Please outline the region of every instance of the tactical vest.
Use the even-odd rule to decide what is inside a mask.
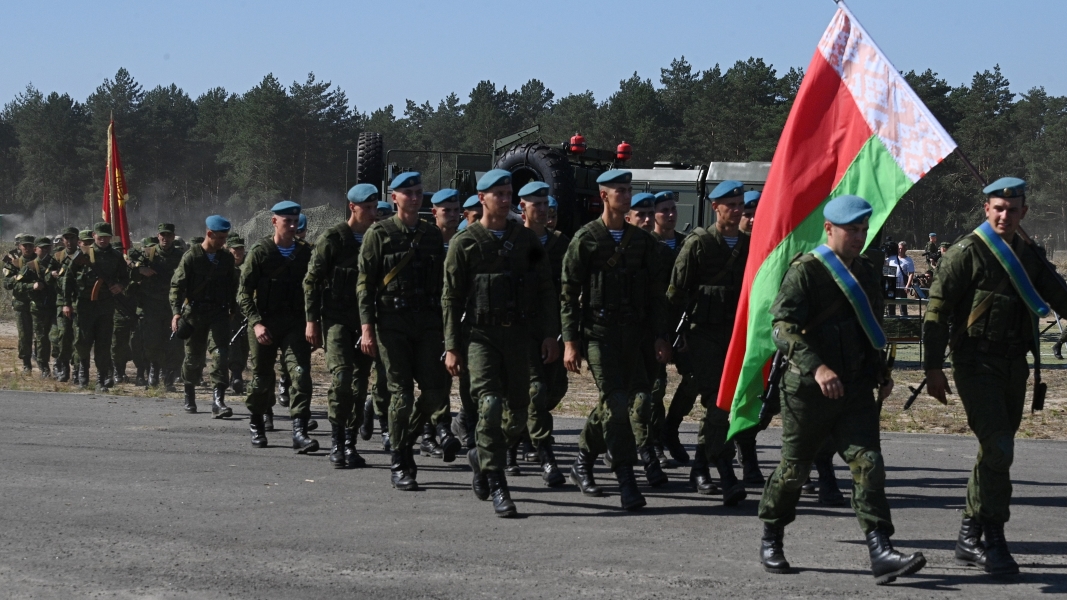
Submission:
[[[696,325],[716,325],[733,324],[742,286],[749,243],[749,236],[739,233],[737,242],[733,249],[727,249],[714,234],[702,228],[697,228],[691,235],[696,236],[696,243],[700,244],[702,260],[697,275],[698,280],[693,303],[690,309],[690,322]]]
[[[567,244],[562,233],[557,231],[549,230],[547,242],[544,248],[545,253],[548,260],[553,283],[558,294],[561,289],[563,258],[566,252]]]
[[[510,326],[514,324],[525,324],[536,315],[537,279],[535,265],[545,257],[545,251],[532,234],[524,235],[525,231],[521,225],[509,222],[501,239],[497,239],[492,232],[482,227],[471,229],[469,234],[475,239],[481,260],[472,265],[471,278],[472,284],[466,309],[468,322],[473,325],[490,326]]]
[[[1030,311],[1010,281],[1007,274],[983,242],[973,233],[969,233],[959,241],[973,247],[972,252],[980,253],[988,267],[976,285],[972,302],[965,312],[957,311],[953,323],[966,323],[970,314],[989,297],[993,296],[990,306],[966,331],[967,342],[960,341],[970,346],[981,345],[980,351],[1009,355],[1023,355],[1033,342],[1033,324]],[[1020,259],[1032,280],[1035,276],[1032,261],[1024,259],[1025,251],[1018,251]]]
[[[385,312],[398,312],[410,310],[439,309],[443,280],[443,265],[444,251],[443,246],[425,238],[431,226],[419,220],[415,232],[408,231],[396,217],[380,222],[380,226],[390,240],[382,258],[380,275],[384,278],[405,260],[405,256],[418,238],[413,257],[382,287],[379,280],[378,308]]]
[[[622,247],[623,239],[617,244],[601,221],[595,221],[586,227],[598,244],[589,267],[588,288],[582,290],[584,308],[583,319],[592,324],[606,326],[628,325],[644,321],[647,310],[646,302],[650,280],[649,272],[653,266],[648,264],[649,244],[656,243],[647,233],[629,224],[625,224],[623,238],[627,237],[627,231],[632,228],[627,245]],[[618,259],[612,263],[618,253]]]
[[[357,280],[359,275],[358,260],[362,244],[355,239],[350,228],[346,222],[338,228],[327,233],[328,237],[325,243],[335,245],[340,249],[335,258],[335,262],[326,280],[326,289],[322,299],[323,309],[340,312],[348,310],[355,310],[358,301],[356,291]]]
[[[214,263],[209,260],[202,247],[197,261],[207,265],[206,274],[198,281],[187,281],[186,291],[189,302],[201,305],[210,305],[216,307],[229,307],[233,302],[233,298],[226,292],[234,288],[236,273],[230,266],[230,261],[223,262],[223,258],[218,256]],[[227,253],[225,249],[217,251],[219,253]]]
[[[292,253],[288,258],[282,255],[272,238],[266,238],[259,243],[266,248],[266,258],[260,266],[260,276],[256,284],[255,300],[258,312],[265,319],[285,321],[298,315],[301,321],[305,312],[303,288],[303,282],[311,256],[310,246],[304,241],[297,239]]]

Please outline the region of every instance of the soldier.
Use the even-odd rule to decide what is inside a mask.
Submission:
[[[348,220],[329,229],[318,238],[303,284],[306,316],[306,338],[313,348],[325,347],[327,367],[333,377],[328,393],[329,416],[332,434],[332,448],[328,459],[335,468],[356,468],[365,466],[366,462],[356,451],[356,430],[361,424],[360,402],[367,396],[369,378],[373,360],[356,346],[361,331],[357,307],[356,288],[360,250],[366,230],[374,223],[379,193],[374,184],[362,183],[351,188],[347,195]]]
[[[18,336],[18,356],[23,365],[22,369],[23,373],[32,373],[33,339],[33,330],[30,298],[28,294],[28,290],[16,285],[19,276],[25,266],[36,258],[34,235],[21,233],[16,236],[17,250],[4,256],[4,288],[12,292],[12,306],[15,312]]]
[[[66,270],[69,266],[71,256],[77,252],[78,246],[78,230],[73,227],[68,227],[63,230],[61,237],[63,248],[53,254],[53,258],[60,267],[51,274],[55,282],[56,302],[56,320],[51,332],[50,337],[54,366],[53,371],[57,381],[66,382],[70,380],[71,374],[71,362],[73,355],[74,329],[73,320],[62,313],[63,297],[62,280]]]
[[[385,368],[380,355],[373,357],[375,375],[373,384],[370,388],[370,393],[364,404],[364,418],[360,430],[360,435],[363,440],[369,440],[373,433],[375,417],[378,421],[383,449],[386,453],[391,451],[391,446],[389,438],[388,416],[389,412],[390,396]],[[394,213],[392,202],[382,200],[378,202],[375,223],[392,217]]]
[[[463,447],[470,451],[476,447],[476,437],[475,433],[478,419],[478,408],[471,395],[469,370],[462,370],[458,378],[459,382],[458,386],[462,409],[453,421],[452,433],[461,440]],[[465,231],[470,224],[477,221],[481,218],[483,208],[478,195],[474,194],[468,197],[462,205],[463,217],[458,225],[457,232]],[[518,474],[518,466],[513,454],[509,448],[507,470],[514,474]]]
[[[738,434],[734,438],[738,453],[738,458],[743,470],[743,480],[745,484],[762,487],[765,483],[765,479],[759,466],[756,444],[756,437],[757,431],[753,428]],[[761,191],[751,190],[744,193],[744,207],[739,226],[740,231],[746,234],[751,235],[755,215],[761,195]],[[820,461],[817,457],[816,465],[822,477],[824,471],[825,461]],[[827,482],[825,493],[820,486],[820,497],[829,498],[831,493]],[[828,474],[833,478],[832,463]],[[840,492],[836,491],[836,497],[840,497]],[[833,481],[834,489],[836,489],[836,480]]]
[[[136,315],[127,316],[121,311],[116,310],[114,316],[111,353],[113,371],[109,376],[109,385],[128,382],[125,369],[132,356],[131,337],[138,325]],[[132,264],[131,258],[127,256],[121,242],[116,240],[112,247],[123,257],[130,269]],[[131,288],[137,289],[138,284],[132,282],[123,293],[130,297]]]
[[[626,222],[650,233],[654,230],[655,224],[654,215],[655,217],[654,194],[645,192],[632,195],[630,209],[626,216]]]
[[[181,340],[171,335],[172,309],[170,301],[172,278],[184,254],[175,244],[175,226],[171,223],[159,223],[158,228],[157,243],[142,252],[141,260],[132,271],[132,278],[138,285],[140,324],[145,353],[150,360],[147,384],[153,387],[162,384],[168,392],[177,391],[174,382],[181,363]],[[195,412],[195,405],[186,404],[185,412]]]
[[[237,335],[244,322],[244,317],[239,309],[232,314],[230,321],[230,338],[234,341],[226,340],[229,345],[228,360],[228,370],[230,381],[230,388],[234,394],[245,394],[245,382],[243,378],[243,372],[247,368],[249,353],[249,335]],[[244,239],[236,233],[231,233],[227,238],[226,246],[234,261],[235,278],[239,279],[241,268],[244,263],[246,252]],[[234,301],[236,302],[236,289]]]
[[[424,421],[432,418],[434,409],[446,401],[450,387],[449,376],[441,361],[443,338],[440,305],[444,248],[440,231],[434,226],[419,219],[422,196],[421,174],[406,171],[394,178],[390,185],[392,201],[397,205],[397,214],[372,226],[365,235],[359,262],[358,294],[361,328],[361,345],[363,353],[372,357],[381,351],[391,397],[388,420],[391,448],[391,482],[396,489],[407,491],[418,490],[417,471],[412,445]],[[445,462],[453,461],[459,445],[447,430],[438,427]],[[417,403],[414,394],[415,381],[423,394]]]
[[[129,338],[130,353],[136,369],[134,384],[141,387],[148,387],[147,377],[151,363],[145,351],[144,340],[144,332],[142,328],[135,325]],[[140,265],[144,258],[145,252],[151,247],[157,245],[158,237],[146,237],[141,239],[141,247],[132,249],[128,253],[128,264]],[[139,310],[143,310],[143,304],[139,289],[139,283],[131,282],[124,293],[133,300]],[[175,247],[179,247],[177,238],[175,238]]]
[[[59,266],[51,255],[52,241],[45,235],[35,240],[36,258],[25,264],[17,277],[16,290],[29,301],[32,324],[33,341],[36,361],[42,378],[51,377],[51,372],[49,367],[51,347],[49,332],[54,322],[56,311],[56,283],[52,272],[58,272]]]
[[[929,240],[925,248],[924,253],[928,267],[935,268],[940,260],[941,254],[940,248],[938,242],[938,238],[936,232],[931,232],[928,234]]]
[[[518,513],[510,495],[505,473],[506,451],[526,427],[530,394],[529,347],[514,340],[540,339],[536,360],[549,364],[558,359],[558,304],[543,246],[533,232],[508,218],[512,207],[511,172],[495,168],[482,176],[477,185],[483,209],[482,219],[470,225],[449,250],[445,264],[442,306],[445,326],[446,368],[455,377],[466,366],[470,371],[471,393],[478,405],[477,448],[469,451],[468,458],[474,474],[472,488],[479,500],[491,498],[497,517],[512,517]],[[464,315],[470,324],[469,345],[464,353],[462,326]]]
[[[206,232],[205,241],[192,247],[182,257],[170,283],[171,331],[178,335],[182,319],[190,330],[185,338],[185,356],[182,367],[186,413],[196,413],[195,386],[202,379],[209,334],[215,351],[212,369],[210,375],[213,391],[212,414],[214,418],[226,418],[232,416],[232,409],[225,404],[225,391],[229,381],[227,370],[230,332],[230,316],[236,310],[234,299],[237,287],[237,276],[233,256],[225,250],[228,234],[232,224],[220,215],[211,215],[205,220]]]
[[[742,217],[739,226],[740,231],[751,236],[754,218],[761,194],[761,191],[751,190],[744,193],[744,205]]]
[[[766,572],[783,573],[791,570],[783,551],[784,527],[795,520],[800,488],[824,439],[832,435],[837,448],[849,464],[854,480],[852,505],[866,537],[874,577],[879,586],[919,570],[927,563],[921,552],[906,556],[894,550],[889,538],[894,532],[884,486],[885,470],[879,440],[879,405],[873,392],[877,387],[879,400],[886,398],[894,387],[881,350],[886,340],[879,323],[882,316],[881,267],[861,256],[867,237],[871,205],[860,197],[847,195],[832,199],[824,208],[826,243],[810,253],[794,259],[786,273],[772,309],[775,345],[789,358],[789,367],[782,379],[782,460],[767,481],[758,511],[764,526],[759,557]]]
[[[67,270],[63,281],[64,299],[63,314],[69,318],[77,312],[75,346],[79,364],[78,382],[80,387],[88,388],[90,352],[94,358],[97,371],[97,392],[103,393],[108,390],[107,379],[112,370],[110,351],[116,301],[115,297],[122,294],[129,281],[129,270],[123,257],[111,246],[112,228],[110,223],[97,222],[92,232],[92,243],[75,259]]]
[[[377,209],[378,209],[377,218],[377,222],[393,216],[395,211],[391,202],[383,200],[378,202]]]
[[[551,230],[556,230],[558,218],[558,201],[553,197],[549,195],[549,202],[548,211],[546,219],[546,226]]]
[[[603,493],[593,477],[593,464],[599,454],[606,452],[607,462],[619,481],[621,507],[627,510],[636,510],[647,504],[634,479],[633,466],[638,459],[633,430],[628,418],[630,412],[647,415],[651,408],[650,389],[641,349],[648,326],[656,332],[655,359],[664,364],[670,360],[671,350],[667,341],[666,302],[661,288],[650,284],[658,278],[657,241],[649,234],[625,222],[632,195],[631,172],[622,170],[609,170],[596,179],[604,209],[601,217],[583,226],[571,241],[563,262],[561,308],[565,367],[571,372],[580,373],[583,354],[587,359],[600,393],[598,404],[591,412],[580,436],[578,455],[571,469],[571,477],[585,496],[599,496]]]
[[[265,415],[274,403],[275,365],[280,352],[284,358],[284,367],[293,381],[294,394],[289,407],[292,420],[292,446],[298,453],[305,454],[319,450],[319,442],[307,436],[312,388],[310,372],[311,345],[305,339],[303,282],[311,256],[311,247],[295,237],[301,206],[293,201],[282,201],[272,207],[271,223],[274,231],[272,236],[264,237],[254,245],[241,272],[238,295],[240,307],[247,320],[252,368],[252,382],[245,402],[250,414],[251,444],[259,449],[267,446]]]
[[[971,427],[981,446],[967,487],[966,504],[955,552],[956,559],[997,576],[1013,576],[1020,571],[1008,548],[1003,528],[1009,519],[1012,488],[1010,470],[1013,460],[1014,438],[1021,421],[1029,372],[1026,351],[1035,352],[1035,369],[1041,366],[1036,341],[1038,319],[1050,311],[1044,297],[1058,314],[1067,314],[1067,291],[1061,278],[1045,266],[1038,250],[1016,234],[1028,210],[1025,181],[1008,176],[992,183],[982,191],[988,196],[984,206],[986,220],[976,230],[957,241],[943,258],[930,289],[930,302],[924,324],[924,341],[928,350],[924,362],[930,395],[946,404],[947,381],[941,367],[946,348],[951,352],[954,379]]]
[[[464,202],[462,206],[463,215],[463,219],[468,226],[474,222],[480,220],[483,208],[477,194],[475,194],[468,197]]]

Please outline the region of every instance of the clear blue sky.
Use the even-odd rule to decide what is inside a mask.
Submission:
[[[533,77],[542,80],[558,96],[590,90],[602,101],[635,71],[658,83],[659,69],[683,54],[699,70],[718,63],[724,67],[751,56],[761,57],[782,72],[793,66],[806,66],[836,7],[831,0],[658,0],[489,2],[485,1],[260,1],[198,0],[89,2],[37,0],[30,2],[4,2],[5,33],[0,38],[0,103],[7,103],[31,81],[39,90],[67,92],[80,101],[123,66],[146,88],[174,83],[194,97],[215,86],[243,93],[272,71],[285,84],[304,79],[309,71],[342,87],[361,112],[393,103],[401,113],[406,98],[435,103],[453,90],[463,98],[482,79],[513,89]],[[1050,94],[1067,96],[1067,6],[1060,0],[849,0],[849,6],[900,71],[933,69],[953,85],[968,82],[974,73],[999,64],[1016,92],[1043,85]]]

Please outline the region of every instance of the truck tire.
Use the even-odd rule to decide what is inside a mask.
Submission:
[[[550,186],[549,192],[557,201],[558,229],[571,235],[578,227],[575,185],[571,165],[562,150],[536,142],[531,142],[518,145],[505,152],[497,161],[495,168],[506,170],[512,173],[512,183],[515,194],[525,185],[533,181],[542,181]]]
[[[357,142],[356,165],[356,183],[370,183],[379,188],[379,192],[384,194],[385,190],[381,190],[382,185],[384,166],[384,145],[382,133],[364,132],[358,135]]]

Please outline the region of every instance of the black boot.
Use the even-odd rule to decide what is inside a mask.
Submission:
[[[1052,352],[1055,358],[1062,360],[1063,359],[1062,352],[1062,348],[1063,344],[1060,342],[1056,342],[1052,348]]]
[[[250,422],[251,444],[257,448],[263,448],[267,447],[267,439],[265,434],[264,421],[264,415],[260,414],[252,413],[250,417]]]
[[[654,453],[662,469],[672,468],[678,465],[673,460],[666,456],[664,446],[658,443],[653,445]]]
[[[436,434],[435,429],[431,423],[427,422],[423,424],[423,432],[420,447],[421,454],[428,457],[433,456],[441,457],[442,453],[436,439]]]
[[[595,483],[593,471],[593,466],[597,455],[586,452],[579,447],[578,454],[573,464],[572,464],[570,473],[572,482],[579,488],[583,495],[594,497],[599,497],[603,495],[603,489]]]
[[[154,364],[150,364],[148,371],[148,375],[146,383],[146,387],[152,388],[153,387],[157,387],[159,384],[159,367]]]
[[[542,441],[538,449],[538,454],[540,461],[543,480],[548,487],[557,487],[562,486],[565,482],[565,478],[559,469],[549,441]]]
[[[408,472],[408,461],[403,451],[398,451],[394,450],[391,454],[391,467],[390,465],[392,485],[397,489],[404,491],[417,491],[418,485],[414,477]]]
[[[469,450],[477,447],[476,440],[476,431],[478,420],[478,416],[476,412],[470,413],[460,413],[466,415],[465,421],[465,430],[463,435],[457,435],[464,447]]]
[[[273,410],[270,406],[263,415],[265,431],[269,432],[273,432],[275,431]]]
[[[663,442],[665,447],[673,459],[680,465],[687,465],[690,461],[689,455],[680,441],[679,434],[679,429],[681,422],[668,418],[664,425],[663,438]]]
[[[213,400],[212,413],[214,417],[218,419],[231,417],[233,413],[232,409],[226,405],[224,401],[225,397],[225,387],[221,386],[215,386],[213,393]]]
[[[668,482],[668,478],[662,470],[661,466],[651,446],[646,444],[638,449],[640,458],[644,466],[644,470],[648,484],[652,487],[658,487]]]
[[[816,459],[815,464],[818,475],[818,500],[819,504],[834,506],[840,506],[845,504],[845,500],[842,493],[839,488],[836,478],[833,465],[833,454],[826,460]]]
[[[415,453],[411,445],[409,445],[403,449],[402,453],[406,461],[406,470],[412,480],[416,480],[418,469],[417,464],[415,461]]]
[[[765,479],[759,467],[757,454],[756,443],[754,438],[750,438],[738,439],[736,444],[743,473],[743,481],[746,485],[757,486],[761,487],[765,485]]]
[[[58,382],[66,382],[70,380],[71,372],[70,365],[69,363],[63,364],[57,364],[55,371],[55,375]]]
[[[363,409],[363,420],[359,429],[359,436],[365,441],[369,440],[373,434],[375,413],[374,413],[373,400],[368,397],[365,402]]]
[[[623,466],[619,465],[615,470],[615,474],[619,485],[621,507],[625,510],[630,511],[638,510],[647,504],[645,499],[639,490],[637,485],[632,466],[627,465]]]
[[[31,357],[27,357],[23,359],[23,365],[22,372],[25,374],[32,374],[33,366],[31,361]]]
[[[508,448],[506,452],[506,460],[505,473],[517,476],[521,474],[520,468],[517,461],[517,458],[519,442],[516,442]]]
[[[344,448],[345,462],[348,468],[361,468],[367,465],[364,458],[357,453],[356,446],[356,442],[357,428],[345,428],[345,437]]]
[[[176,372],[172,369],[165,369],[162,376],[163,378],[164,387],[167,392],[175,392],[178,390],[175,386]]]
[[[278,404],[284,408],[288,408],[290,403],[290,398],[289,389],[284,380],[285,379],[280,379],[277,383],[277,396]]]
[[[114,367],[113,379],[115,384],[124,383],[128,383],[128,378],[126,374],[126,363],[122,363],[121,365],[117,364]]]
[[[331,423],[331,443],[332,441],[331,451],[328,456],[329,461],[335,469],[341,469],[346,467],[345,450],[345,429],[343,425]]]
[[[716,493],[718,490],[717,486],[713,483],[703,446],[698,445],[694,457],[689,478],[689,485],[691,489],[703,495],[710,495]]]
[[[452,435],[449,427],[443,423],[439,423],[436,428],[442,458],[443,462],[448,463],[454,462],[458,453],[461,451],[461,445],[458,439]]]
[[[783,574],[790,572],[790,566],[784,555],[783,543],[784,533],[784,527],[764,523],[763,534],[761,540],[760,561],[765,571],[776,574]]]
[[[52,378],[52,372],[50,368],[49,363],[47,361],[43,363],[39,362],[40,374],[41,378],[48,379]]]
[[[514,503],[511,499],[505,474],[497,471],[489,471],[486,475],[494,510],[497,517],[508,518],[513,517],[517,515],[517,510]]]
[[[195,401],[195,386],[190,383],[184,383],[184,412],[192,414],[197,412],[197,407]]]
[[[242,395],[246,393],[245,381],[241,378],[240,374],[233,376],[230,382],[230,388],[234,394]]]
[[[869,533],[866,537],[870,554],[872,573],[878,585],[884,585],[892,582],[898,577],[912,574],[925,567],[926,559],[920,551],[909,555],[904,555],[893,548],[887,533],[877,529]]]
[[[139,367],[136,374],[134,384],[137,386],[144,387],[147,385],[146,374],[146,369]]]
[[[80,388],[85,389],[89,387],[89,379],[90,359],[83,359],[79,361],[78,380],[78,384]]]
[[[970,566],[985,566],[985,547],[981,541],[982,533],[982,526],[975,518],[963,517],[955,551],[956,562]]]
[[[522,437],[520,438],[521,450],[523,455],[523,459],[527,462],[540,463],[540,456],[537,450],[533,446],[528,430],[524,430]]]
[[[105,373],[98,373],[97,378],[96,393],[107,393],[110,387],[107,383],[108,379]]]
[[[982,523],[982,529],[985,536],[985,551],[983,569],[995,577],[1009,577],[1019,574],[1019,566],[1010,553],[1005,537],[1003,524],[987,523]]]
[[[486,474],[482,472],[478,455],[478,450],[475,448],[469,450],[467,454],[470,467],[471,465],[473,476],[472,485],[472,489],[476,497],[480,500],[487,500],[490,495],[490,490]]]
[[[743,483],[738,480],[733,469],[733,457],[721,456],[716,462],[716,467],[720,477],[720,482],[722,486],[723,502],[724,506],[735,506],[747,497],[747,492]]]
[[[381,441],[383,449],[387,452],[391,451],[390,437],[387,417],[379,417],[379,422],[381,433]]]
[[[306,431],[307,418],[303,417],[296,417],[292,419],[292,441],[293,449],[300,454],[305,454],[318,451],[319,447],[318,441],[308,437]]]

